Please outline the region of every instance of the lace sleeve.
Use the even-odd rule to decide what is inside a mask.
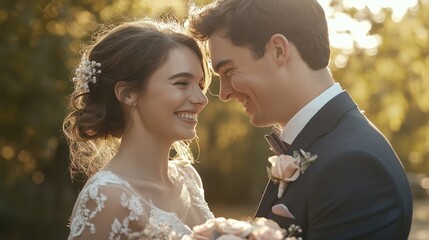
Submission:
[[[199,174],[194,167],[190,164],[186,164],[182,166],[182,168],[186,176],[188,177],[195,183],[196,187],[198,187],[200,191],[204,191],[203,186],[203,184],[201,178]]]
[[[70,226],[70,234],[69,239],[127,239],[130,232],[140,231],[143,227],[146,216],[141,198],[129,188],[125,185],[121,184],[103,181],[95,181],[90,183],[81,191],[73,211]]]
[[[178,166],[179,171],[185,179],[185,183],[190,190],[190,194],[192,198],[192,204],[199,210],[201,217],[202,215],[203,222],[209,219],[215,218],[212,212],[211,212],[207,203],[205,200],[203,184],[201,178],[199,174],[194,167],[190,164],[186,164]]]

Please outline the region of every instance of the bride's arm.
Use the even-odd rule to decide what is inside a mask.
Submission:
[[[143,229],[143,220],[145,215],[141,200],[136,194],[122,186],[114,185],[107,185],[103,186],[89,186],[80,194],[72,215],[70,226],[70,234],[69,239],[127,239],[128,234]]]
[[[193,198],[193,204],[196,208],[194,209],[199,209],[199,214],[201,218],[197,222],[197,224],[201,224],[207,220],[214,218],[214,216],[209,207],[205,199],[204,189],[203,184],[201,178],[199,174],[194,167],[190,164],[186,164],[182,166],[184,177],[189,180],[185,182],[191,190],[190,194]]]

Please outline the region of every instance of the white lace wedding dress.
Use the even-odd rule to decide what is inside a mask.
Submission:
[[[168,224],[177,235],[189,234],[192,227],[214,217],[204,198],[204,192],[200,177],[194,168],[189,164],[182,164],[177,161],[169,161],[169,177],[174,186],[174,190],[166,201],[172,203],[171,211],[165,211],[158,206],[156,201],[140,194],[139,192],[145,192],[149,193],[154,190],[153,183],[141,181],[120,176],[110,171],[101,171],[92,176],[81,191],[75,204],[71,218],[69,239],[128,239],[131,233],[141,232],[148,222],[159,224]]]

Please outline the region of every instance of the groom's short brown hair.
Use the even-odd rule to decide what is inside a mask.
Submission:
[[[330,52],[328,31],[326,18],[323,10],[316,0],[218,0],[201,8],[193,7],[190,12],[189,18],[187,22],[190,33],[196,38],[202,41],[206,40],[216,31],[226,29],[226,36],[236,45],[249,47],[256,57],[259,58],[265,54],[265,45],[272,35],[280,33],[285,36],[288,40],[294,44],[303,59],[309,67],[315,70],[320,69],[327,66],[329,62]]]

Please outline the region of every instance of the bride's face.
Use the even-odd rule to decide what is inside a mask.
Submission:
[[[176,48],[171,49],[166,60],[153,74],[148,80],[148,84],[142,96],[138,99],[137,104],[140,121],[144,129],[155,137],[169,141],[173,141],[193,139],[196,135],[196,128],[198,116],[201,111],[206,105],[208,101],[203,91],[204,83],[204,76],[200,61],[195,53],[187,47],[181,46]]]

